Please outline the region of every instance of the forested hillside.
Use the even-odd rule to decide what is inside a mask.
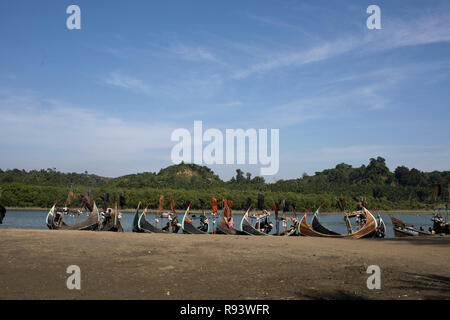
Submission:
[[[280,202],[284,199],[296,204],[298,212],[323,204],[324,210],[337,210],[337,198],[343,196],[350,207],[355,204],[354,198],[366,197],[369,207],[375,209],[416,209],[442,205],[449,201],[448,184],[450,180],[450,171],[423,172],[401,166],[391,172],[385,163],[385,158],[369,159],[369,164],[356,168],[344,163],[338,164],[335,168],[317,172],[311,176],[304,174],[296,179],[280,180],[275,183],[266,183],[262,177],[255,177],[238,169],[235,176],[229,181],[224,181],[208,167],[184,163],[167,167],[157,173],[149,172],[128,175],[116,178],[109,178],[86,173],[62,173],[54,169],[25,171],[16,169],[12,170],[0,171],[0,182],[1,190],[0,203],[9,207],[50,207],[55,200],[64,205],[68,193],[72,188],[79,195],[72,205],[78,205],[86,191],[90,189],[90,197],[98,200],[100,196],[109,193],[111,200],[117,200],[119,195],[123,193],[126,199],[126,206],[132,208],[140,201],[156,206],[160,194],[165,194],[168,208],[171,195],[180,209],[185,201],[192,201],[194,209],[200,207],[199,198],[204,199],[210,209],[212,196],[220,199],[224,197],[234,201],[235,209],[243,209],[249,196],[255,204],[258,193],[264,194],[266,207],[271,209],[274,202]],[[440,185],[440,189],[436,197],[436,185]]]

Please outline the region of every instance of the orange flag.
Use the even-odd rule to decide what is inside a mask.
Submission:
[[[170,197],[170,203],[171,213],[175,213],[175,205],[174,201],[172,197]]]
[[[213,206],[213,214],[216,215],[218,211],[217,204],[217,200],[216,198],[212,198]]]
[[[227,200],[223,198],[222,200],[225,208],[224,209],[224,217],[228,219],[230,215],[230,209],[228,205],[228,201]]]
[[[158,212],[157,212],[158,214],[162,213],[164,204],[164,197],[162,194],[159,199],[159,203]]]

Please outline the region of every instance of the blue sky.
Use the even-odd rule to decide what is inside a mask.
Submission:
[[[390,169],[403,165],[426,171],[450,169],[450,151],[448,123],[450,112],[450,3],[446,1],[127,1],[18,1],[0,2],[0,149],[0,168],[40,169],[54,167],[62,171],[90,172],[108,176],[158,170],[171,164],[170,151],[175,143],[170,141],[170,133],[177,128],[193,129],[193,120],[203,120],[203,128],[258,128],[280,128],[280,170],[276,176],[266,177],[268,181],[298,177],[304,172],[311,174],[342,162],[358,166],[377,156],[384,156]],[[237,167],[258,175],[260,166],[215,165],[211,167],[224,179],[230,179]],[[368,30],[366,7],[375,3],[381,7],[381,30]],[[68,30],[66,9],[72,3],[81,7],[81,30]]]

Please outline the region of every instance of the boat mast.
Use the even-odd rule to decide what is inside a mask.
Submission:
[[[352,227],[350,219],[350,217],[351,217],[355,216],[350,213],[346,212],[343,214],[345,215],[344,218],[347,228],[347,230],[348,234],[354,233],[353,232]]]

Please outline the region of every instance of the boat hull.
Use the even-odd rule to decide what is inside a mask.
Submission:
[[[393,225],[394,235],[396,237],[400,238],[407,237],[428,236],[432,236],[433,234],[428,232],[422,231],[409,226],[404,223],[403,221],[392,216],[390,216]]]
[[[364,208],[366,215],[366,222],[364,226],[356,232],[349,234],[328,234],[319,232],[313,229],[312,226],[308,225],[306,220],[307,214],[303,216],[299,224],[299,234],[303,236],[318,237],[336,238],[345,239],[350,239],[371,238],[375,236],[377,231],[377,224],[375,218],[368,210]],[[316,218],[318,222],[318,219],[316,215],[312,219]]]
[[[240,232],[243,232],[244,234],[260,236],[268,236],[268,234],[261,231],[252,226],[252,225],[248,220],[249,208],[244,215],[241,220],[240,227]]]

